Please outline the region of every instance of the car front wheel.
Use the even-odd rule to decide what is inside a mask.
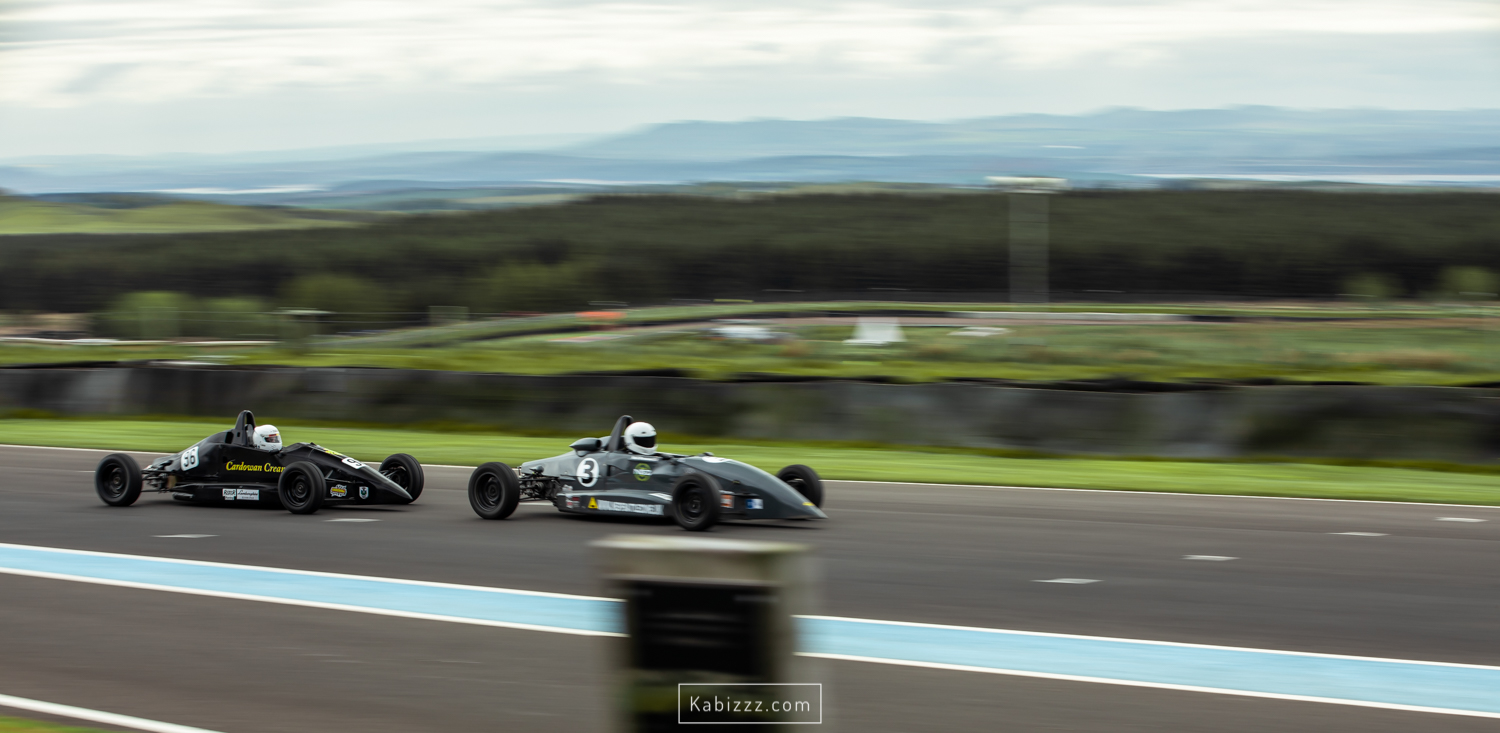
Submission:
[[[95,477],[96,490],[99,496],[108,506],[131,506],[141,495],[143,481],[141,471],[136,461],[129,455],[116,453],[105,456],[96,468]]]
[[[794,464],[781,469],[776,477],[796,490],[808,501],[821,508],[824,502],[824,486],[818,474],[810,467],[798,464]]]
[[[504,463],[490,462],[479,466],[471,475],[468,487],[468,494],[471,507],[480,518],[494,520],[505,519],[513,513],[519,501],[520,495],[519,481],[513,469]]]

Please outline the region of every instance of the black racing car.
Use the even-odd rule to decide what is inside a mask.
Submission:
[[[258,449],[251,440],[256,428],[254,415],[249,410],[241,412],[233,430],[216,433],[178,453],[158,459],[142,470],[132,456],[116,453],[104,457],[95,471],[95,487],[101,499],[110,506],[128,506],[136,502],[145,486],[157,492],[170,492],[174,499],[202,503],[268,502],[275,499],[292,514],[312,514],[327,502],[409,504],[420,495],[425,481],[421,465],[408,454],[395,454],[384,460],[378,469],[313,443],[298,443],[275,450]]]
[[[710,454],[686,455],[663,453],[640,455],[627,451],[621,436],[634,419],[627,415],[619,418],[609,438],[583,438],[571,444],[571,452],[555,457],[525,462],[517,470],[498,462],[487,463],[474,470],[467,488],[472,509],[483,519],[504,519],[512,514],[520,501],[549,501],[562,513],[585,515],[650,517],[669,517],[686,530],[707,530],[722,519],[823,519],[823,484],[814,469],[794,464],[773,475],[751,465]]]

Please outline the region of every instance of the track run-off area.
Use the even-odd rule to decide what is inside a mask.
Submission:
[[[1492,571],[1500,546],[1500,508],[953,486],[829,482],[827,523],[723,524],[714,535],[802,542],[813,548],[822,581],[820,613],[800,619],[801,653],[815,657],[829,694],[829,727],[848,730],[991,729],[1161,730],[1498,730],[1500,720],[1500,578]],[[486,523],[470,511],[463,491],[469,468],[429,466],[427,492],[409,507],[349,507],[298,517],[276,509],[196,507],[148,493],[130,509],[107,508],[94,497],[91,473],[103,451],[3,447],[0,458],[0,694],[228,732],[280,730],[601,730],[607,728],[607,638],[618,633],[617,602],[602,597],[588,541],[615,533],[681,533],[671,524],[566,518],[546,506],[524,505],[510,521]]]

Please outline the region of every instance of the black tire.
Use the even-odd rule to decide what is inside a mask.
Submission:
[[[816,471],[806,465],[794,464],[781,469],[777,474],[777,478],[798,491],[804,498],[821,509],[824,502],[824,486]]]
[[[383,461],[379,468],[379,472],[385,475],[403,488],[411,495],[411,499],[391,498],[392,502],[399,504],[410,504],[421,495],[425,481],[422,466],[415,458],[407,454],[393,454]]]
[[[674,519],[679,526],[688,531],[706,531],[718,523],[720,515],[721,490],[718,483],[713,477],[699,473],[687,473],[677,479],[672,489]]]
[[[490,462],[479,466],[471,475],[468,487],[468,495],[471,506],[477,515],[484,519],[499,520],[509,517],[515,510],[520,498],[520,490],[519,481],[513,469],[504,463]]]
[[[311,514],[317,512],[323,504],[327,493],[326,482],[322,473],[313,463],[299,460],[284,468],[278,483],[278,497],[283,507],[293,514]]]
[[[116,453],[105,456],[97,466],[95,474],[96,491],[103,502],[111,506],[131,506],[141,495],[143,481],[141,471],[135,459],[129,455]]]

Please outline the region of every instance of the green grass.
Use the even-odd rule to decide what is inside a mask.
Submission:
[[[896,447],[778,444],[664,436],[663,450],[684,453],[710,451],[773,471],[791,463],[808,463],[829,479],[1028,486],[1121,490],[1500,505],[1500,476],[1483,467],[1441,466],[1444,470],[1290,462],[1243,462],[1005,457],[974,451]],[[261,421],[277,423],[286,442],[311,441],[374,463],[394,452],[408,452],[426,464],[473,465],[492,460],[512,464],[562,453],[574,436],[526,436],[485,433],[309,426],[261,414]],[[169,452],[183,449],[213,431],[229,428],[229,423],[174,420],[0,419],[0,443],[13,444]]]
[[[1007,333],[977,338],[954,334],[974,321],[950,317],[940,326],[916,326],[907,320],[905,343],[879,347],[847,345],[853,325],[771,325],[794,336],[788,343],[764,344],[708,339],[701,324],[717,318],[803,316],[896,309],[994,309],[1012,306],[879,303],[805,303],[780,305],[728,304],[631,309],[606,341],[568,341],[589,323],[575,313],[483,321],[357,337],[323,337],[297,345],[191,347],[179,344],[60,345],[0,343],[0,364],[133,360],[200,360],[241,365],[352,366],[542,375],[588,372],[676,369],[698,378],[723,379],[754,373],[840,378],[887,377],[911,383],[970,378],[1046,381],[1117,378],[1158,381],[1278,379],[1293,382],[1349,382],[1391,385],[1465,385],[1500,381],[1500,310],[1492,306],[1410,306],[1379,311],[1291,304],[1287,308],[1226,304],[1213,307],[1227,315],[1317,315],[1329,318],[1366,317],[1355,320],[1289,322],[1265,319],[1228,323],[1184,322],[1062,325],[1033,322],[1009,324]],[[1134,305],[1133,310],[1169,313],[1175,306]],[[1101,308],[1088,303],[1054,307],[1059,311]],[[688,318],[698,319],[697,326],[671,323]]]
[[[733,318],[772,318],[823,315],[878,313],[884,311],[923,311],[938,315],[956,311],[983,311],[1001,314],[1007,311],[1073,313],[1104,312],[1251,317],[1294,317],[1407,319],[1487,316],[1500,316],[1500,310],[1491,305],[1424,303],[1390,303],[1382,304],[1293,302],[1256,304],[1242,303],[1139,303],[1119,304],[1097,303],[1056,303],[1045,306],[989,302],[973,303],[930,303],[879,301],[833,301],[790,303],[704,303],[693,305],[640,307],[623,309],[624,318],[616,323],[625,326],[643,326],[675,321]],[[400,346],[429,347],[458,344],[475,340],[504,338],[514,334],[542,330],[558,330],[587,324],[574,312],[512,318],[486,319],[438,327],[404,329],[376,335],[337,338],[338,345],[350,348]]]
[[[19,718],[0,716],[0,733],[104,733],[101,729],[66,726]]]
[[[120,208],[113,208],[0,196],[0,235],[76,233],[108,234],[197,232],[352,226],[360,220],[369,220],[369,215],[336,215],[331,213],[230,205],[204,202],[164,200],[159,204]]]
[[[724,379],[746,372],[844,378],[882,376],[915,383],[963,378],[1053,381],[1123,377],[1147,381],[1236,380],[1275,379],[1309,382],[1353,382],[1396,385],[1458,385],[1500,381],[1500,318],[1399,319],[1356,322],[1283,322],[1086,325],[1009,324],[1007,333],[985,337],[955,335],[968,319],[954,319],[942,326],[905,327],[906,343],[877,347],[844,344],[854,326],[771,326],[796,337],[791,343],[763,344],[708,339],[704,331],[673,327],[617,330],[607,340],[580,342],[567,340],[576,334],[527,335],[425,348],[357,347],[336,342],[319,342],[300,355],[270,350],[245,355],[247,363],[404,368],[526,374],[559,374],[598,371],[677,369],[699,378]]]

